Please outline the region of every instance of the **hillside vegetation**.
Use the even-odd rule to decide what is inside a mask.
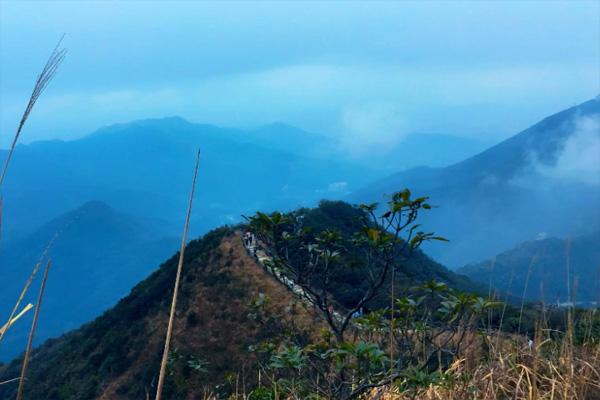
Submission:
[[[342,266],[334,271],[332,278],[336,283],[331,289],[337,301],[348,308],[365,289],[365,278],[361,265],[364,261],[361,249],[352,245],[351,240],[356,234],[360,233],[367,213],[362,209],[341,201],[321,201],[318,207],[300,209],[284,215],[289,215],[302,220],[302,227],[310,231],[310,237],[313,238],[325,231],[332,230],[341,233],[346,243],[344,247],[346,255]],[[415,284],[434,280],[445,283],[457,290],[483,293],[487,290],[485,286],[475,283],[465,276],[451,271],[433,260],[421,251],[417,249],[406,249],[397,255],[396,262],[398,266],[395,276],[395,285],[400,290],[409,288]],[[389,282],[386,282],[382,291],[383,295],[376,298],[370,306],[374,308],[383,308],[389,303],[388,294]]]
[[[194,398],[202,395],[205,385],[225,384],[224,391],[232,391],[235,386],[235,377],[244,374],[248,387],[256,382],[256,362],[248,347],[270,337],[274,337],[285,329],[291,329],[304,341],[318,329],[319,323],[311,312],[304,309],[294,296],[268,276],[243,249],[240,238],[231,230],[222,228],[190,243],[187,249],[181,289],[180,307],[177,315],[172,360],[165,394],[166,398]],[[50,340],[33,353],[26,394],[28,398],[55,400],[60,399],[137,399],[146,397],[146,391],[153,392],[161,354],[177,258],[173,257],[137,286],[113,308],[92,322],[57,339]],[[266,329],[252,317],[252,303],[262,295],[274,300],[268,306],[270,312],[281,317],[270,321]],[[0,382],[19,374],[21,359],[17,359],[0,370]],[[15,386],[3,385],[0,389],[0,398],[10,398]],[[286,323],[293,319],[293,326]]]
[[[501,292],[508,292],[518,296],[524,295],[528,300],[542,300],[548,303],[563,303],[576,301],[588,304],[600,300],[600,231],[570,239],[547,238],[526,242],[517,247],[500,254],[493,259],[463,267],[458,271],[483,284],[488,283]]]

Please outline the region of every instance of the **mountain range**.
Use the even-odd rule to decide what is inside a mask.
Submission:
[[[0,296],[1,309],[10,310],[29,274],[54,236],[60,234],[47,255],[54,265],[48,286],[45,305],[49,313],[42,316],[35,343],[59,335],[88,321],[116,302],[157,263],[177,247],[174,236],[179,234],[191,176],[191,168],[196,147],[202,146],[202,159],[199,182],[199,199],[192,223],[193,234],[198,234],[218,225],[235,222],[242,213],[316,203],[322,197],[341,197],[378,174],[377,169],[344,160],[331,138],[306,132],[282,123],[275,123],[247,131],[190,123],[180,118],[172,117],[109,126],[81,139],[70,141],[43,141],[17,147],[3,192],[3,235],[0,251],[2,281],[12,283]],[[26,327],[32,316],[28,316],[5,337],[0,354],[0,360],[7,360],[19,353],[25,345]],[[439,149],[464,140],[448,135],[423,135],[422,139],[408,138],[404,141],[409,144],[445,142],[431,147]],[[427,159],[427,155],[420,154],[412,163]],[[25,301],[33,301],[35,294],[32,289]],[[411,162],[407,157],[401,157],[402,163]],[[0,158],[6,157],[6,151],[0,151]]]
[[[89,200],[100,200],[123,212],[149,220],[162,221],[161,225],[165,230],[178,228],[185,214],[184,209],[192,176],[192,169],[196,152],[201,147],[202,158],[199,180],[199,199],[192,225],[196,234],[219,225],[237,220],[240,214],[258,209],[291,208],[301,205],[308,205],[325,196],[339,196],[367,182],[372,173],[351,164],[313,158],[251,143],[237,130],[190,123],[180,118],[174,117],[109,126],[79,140],[67,141],[46,141],[16,147],[4,191],[4,209],[3,228],[6,235],[20,235]]]
[[[315,134],[281,123],[275,123],[249,130],[245,130],[190,123],[178,117],[138,121],[106,127],[80,139],[68,141],[52,140],[17,146],[3,192],[4,208],[3,231],[7,237],[23,236],[57,216],[91,200],[104,201],[117,209],[155,223],[171,233],[176,232],[183,217],[182,207],[185,203],[195,151],[201,147],[202,159],[199,181],[202,199],[193,217],[195,233],[200,233],[220,224],[236,221],[240,214],[258,209],[284,209],[315,204],[321,198],[338,198],[348,194],[376,178],[396,169],[423,164],[440,165],[474,153],[484,145],[479,142],[450,135],[416,134],[407,137],[397,145],[380,154],[381,162],[373,163],[371,157],[350,160],[332,137]],[[0,161],[6,157],[6,150],[1,150]]]

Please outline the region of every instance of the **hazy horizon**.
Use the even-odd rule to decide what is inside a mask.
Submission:
[[[409,2],[376,4],[340,3],[224,3],[88,2],[84,4],[69,2],[0,2],[0,48],[4,59],[0,67],[0,146],[5,147],[16,126],[38,70],[62,33],[67,33],[63,44],[69,51],[68,58],[37,107],[22,138],[22,143],[51,138],[69,139],[81,137],[107,125],[176,114],[192,122],[247,128],[280,121],[312,132],[339,137],[351,151],[396,143],[410,133],[443,133],[492,142],[501,141],[553,113],[593,98],[600,92],[599,2],[537,3]]]

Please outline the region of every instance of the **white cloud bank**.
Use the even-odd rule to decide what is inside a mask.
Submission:
[[[561,151],[556,160],[555,164],[550,166],[539,163],[537,165],[537,171],[544,176],[556,180],[589,184],[590,185],[600,185],[600,114],[596,114],[592,116],[581,117],[576,120],[574,124],[575,131],[570,135],[564,143]]]

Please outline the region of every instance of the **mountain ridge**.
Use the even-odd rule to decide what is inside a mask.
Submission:
[[[177,248],[177,239],[163,236],[143,221],[116,211],[105,203],[98,201],[89,201],[76,209],[55,218],[24,238],[3,244],[0,253],[4,266],[0,272],[0,282],[12,282],[0,293],[0,310],[11,310],[20,290],[37,262],[51,259],[53,263],[44,300],[45,313],[41,317],[36,343],[74,328],[96,316],[120,298],[157,263]],[[25,345],[27,325],[32,315],[27,315],[20,324],[9,331],[0,352],[0,360],[14,357]],[[33,289],[23,301],[35,303],[35,294]],[[39,260],[46,249],[48,253],[45,259]]]
[[[600,231],[571,238],[548,237],[525,242],[514,248],[505,251],[495,256],[493,260],[488,260],[462,267],[457,271],[483,284],[489,283],[498,290],[520,296],[524,294],[527,299],[554,304],[578,301],[585,305],[600,301],[600,251],[598,245],[600,241]]]
[[[304,309],[291,292],[278,283],[249,257],[242,245],[240,236],[227,227],[210,232],[201,239],[190,242],[186,251],[179,305],[173,347],[183,358],[180,364],[171,366],[196,379],[183,383],[168,378],[164,396],[170,397],[182,390],[200,395],[206,383],[227,382],[227,373],[242,373],[242,363],[248,372],[256,362],[255,356],[247,351],[249,345],[256,344],[283,329],[285,319],[292,316],[299,335],[310,335],[308,328],[320,325],[314,314]],[[32,356],[37,361],[31,365],[27,394],[39,400],[64,398],[86,400],[100,398],[122,399],[144,397],[145,393],[153,390],[160,360],[177,260],[175,254],[143,281],[115,306],[93,321],[57,339],[50,340],[33,352]],[[268,310],[282,317],[278,320],[274,320],[265,328],[252,319],[252,303],[261,293],[273,300],[267,306]],[[185,364],[188,360],[209,361],[209,372],[197,374]],[[18,359],[0,368],[0,377],[11,375],[19,365]],[[9,396],[14,388],[6,385],[0,387],[0,397]],[[237,335],[240,323],[245,325],[245,335]],[[256,381],[257,375],[248,375],[245,379],[250,383]]]

